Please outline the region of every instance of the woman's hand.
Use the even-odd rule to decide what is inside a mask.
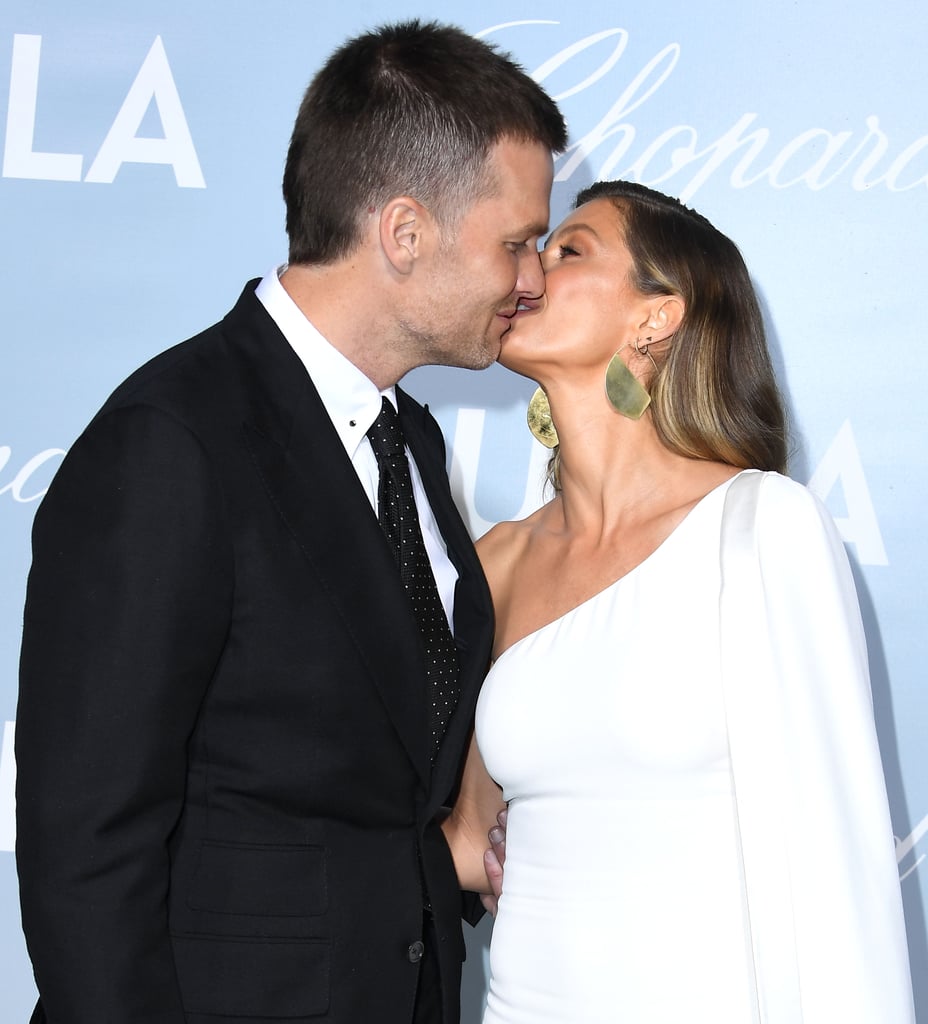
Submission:
[[[488,775],[474,737],[472,737],[466,760],[459,794],[453,808],[441,825],[452,855],[460,886],[463,890],[477,892],[492,902],[483,904],[494,913],[495,904],[501,889],[502,865],[505,855],[499,841],[505,842],[505,826],[500,824],[498,816],[506,811],[501,790]]]
[[[508,812],[506,807],[497,814],[497,824],[489,830],[488,837],[490,844],[489,848],[484,852],[484,866],[491,891],[480,895],[481,902],[485,909],[495,918],[498,910],[498,902],[502,892],[502,888],[506,848],[506,821]]]

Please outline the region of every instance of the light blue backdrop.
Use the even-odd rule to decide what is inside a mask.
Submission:
[[[5,0],[0,13],[0,128],[3,145],[0,216],[3,247],[0,412],[0,1020],[26,1021],[35,993],[20,931],[13,859],[13,728],[22,606],[32,513],[64,451],[113,386],[147,357],[218,319],[232,305],[246,279],[263,274],[286,254],[279,180],[290,128],[303,88],[322,59],[349,34],[405,16],[440,17],[507,47],[559,99],[570,124],[571,149],[558,163],[551,222],[564,215],[576,190],[599,177],[632,177],[683,197],[739,242],[755,278],[794,422],[793,476],[814,486],[838,519],[855,565],[869,638],[878,725],[891,796],[920,1020],[928,1024],[928,971],[924,898],[928,823],[925,590],[928,550],[921,519],[927,498],[925,385],[928,363],[924,318],[928,189],[928,77],[923,47],[928,18],[921,0],[690,3],[523,2],[350,0],[329,6],[298,0],[147,0],[131,6],[114,0]],[[483,373],[438,369],[417,370],[405,383],[437,413],[452,447],[450,472],[474,533],[538,506],[543,453],[524,429],[523,408],[533,386],[495,367]],[[465,1022],[479,1021],[488,927],[473,933],[465,983]]]

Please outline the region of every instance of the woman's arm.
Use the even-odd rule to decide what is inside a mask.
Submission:
[[[501,789],[488,774],[476,741],[472,736],[466,759],[459,795],[451,814],[441,823],[453,857],[461,889],[489,895],[483,905],[494,913],[494,897],[498,896],[501,888],[502,844],[494,840],[493,849],[497,859],[490,858],[489,869],[493,879],[488,877],[484,858],[490,848],[489,830],[499,828],[498,815],[506,808]],[[504,522],[495,526],[477,542],[476,548],[491,591],[497,627],[496,649],[510,599],[508,587],[513,561],[519,549],[518,542],[520,534],[516,524]]]
[[[500,788],[487,773],[475,737],[472,736],[466,759],[459,795],[451,812],[441,825],[451,851],[461,888],[467,891],[490,893],[491,888],[484,865],[484,855],[489,845],[488,832],[497,825],[497,816],[505,806]]]
[[[770,1021],[914,1024],[898,868],[870,696],[866,646],[853,578],[841,538],[827,511],[809,491],[784,478],[767,473],[761,478],[754,531],[743,548],[744,516],[729,516],[722,565],[723,668],[734,784],[760,999],[780,1008],[770,1013]],[[732,483],[731,497],[744,478]]]

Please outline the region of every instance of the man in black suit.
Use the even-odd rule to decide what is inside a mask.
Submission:
[[[494,361],[513,318],[544,291],[535,242],[546,229],[553,152],[565,146],[564,121],[547,95],[501,53],[453,28],[413,23],[385,27],[344,44],[310,84],[295,124],[284,177],[289,265],[246,287],[234,309],[216,326],[153,359],[116,390],[71,449],[36,517],[25,621],[17,736],[18,863],[24,928],[41,998],[32,1020],[61,1024],[157,1024],[300,1021],[456,1024],[463,948],[457,880],[437,820],[453,789],[490,647],[492,616],[487,587],[447,484],[443,443],[435,420],[395,385],[408,370],[428,362],[482,368]],[[423,634],[377,512],[380,469],[367,435],[385,403],[398,409],[425,550],[453,641],[441,698],[432,689]]]

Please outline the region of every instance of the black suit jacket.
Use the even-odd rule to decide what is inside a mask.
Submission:
[[[456,1022],[463,943],[455,872],[435,818],[455,783],[489,649],[492,626],[488,590],[447,483],[440,430],[426,411],[398,389],[401,421],[458,578],[453,625],[462,663],[462,694],[434,767],[430,764],[423,655],[417,628],[384,536],[308,374],[255,296],[253,281],[224,321],[154,359],[118,388],[68,454],[37,514],[25,619],[17,729],[18,864],[24,928],[45,1016],[53,1024],[164,1024],[262,1021],[403,1022],[412,1019],[424,906],[431,904],[443,987],[445,1024]]]

